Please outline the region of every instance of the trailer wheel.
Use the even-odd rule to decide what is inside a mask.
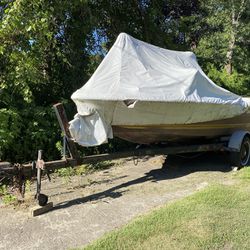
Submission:
[[[47,204],[48,200],[48,196],[44,194],[39,194],[38,197],[38,204],[41,206],[45,206]]]
[[[231,163],[236,166],[239,167],[243,167],[247,165],[250,157],[250,140],[248,136],[245,136],[241,144],[240,151],[238,152],[232,152],[230,153]]]

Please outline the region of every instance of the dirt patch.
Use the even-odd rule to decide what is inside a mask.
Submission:
[[[60,178],[53,178],[51,182],[43,180],[43,193],[49,195],[49,199],[55,203],[55,209],[38,217],[32,218],[28,208],[19,208],[15,210],[11,208],[0,208],[0,219],[1,223],[0,232],[0,249],[66,249],[83,246],[103,235],[104,233],[124,225],[134,217],[147,212],[153,208],[174,200],[187,196],[211,183],[220,182],[231,185],[231,169],[224,156],[213,154],[204,154],[197,158],[169,157],[164,164],[165,157],[161,156],[157,157],[143,157],[136,166],[131,158],[117,162],[112,168],[84,176],[74,176],[70,179]],[[33,197],[34,191],[33,185],[26,197]],[[25,204],[32,206],[34,201]]]

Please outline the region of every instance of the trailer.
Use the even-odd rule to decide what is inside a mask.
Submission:
[[[127,151],[108,154],[103,154],[80,157],[77,151],[76,146],[71,137],[68,128],[68,120],[63,105],[59,103],[53,106],[54,107],[64,138],[64,155],[63,159],[54,161],[44,162],[42,159],[42,151],[38,150],[38,157],[37,161],[26,164],[12,164],[8,162],[0,162],[0,180],[9,176],[18,176],[19,190],[24,193],[24,187],[25,179],[36,175],[37,183],[37,191],[35,197],[41,207],[47,205],[48,197],[41,193],[41,184],[42,172],[47,174],[49,178],[49,173],[61,168],[72,167],[79,165],[108,160],[113,160],[121,158],[133,157],[136,162],[139,157],[146,156],[150,156],[178,154],[208,152],[226,152],[230,158],[230,162],[233,167],[240,168],[245,166],[248,164],[250,157],[250,131],[242,130],[235,131],[231,136],[222,136],[210,141],[203,143],[180,145],[170,145],[165,143],[161,143],[156,145],[137,145],[134,150]],[[68,159],[66,156],[66,149],[68,149],[70,156]],[[51,202],[49,207],[51,208]]]
[[[126,157],[130,156],[134,154],[147,155],[154,155],[161,154],[166,155],[170,154],[191,153],[197,152],[216,151],[225,151],[229,152],[230,156],[230,161],[232,165],[238,167],[242,167],[247,165],[250,157],[250,132],[245,130],[238,130],[229,136],[221,136],[205,143],[194,144],[190,143],[186,145],[172,145],[164,143],[157,144],[153,145],[149,145],[137,146],[134,152],[121,153],[121,157],[126,155]],[[66,148],[66,143],[71,155],[71,156],[77,160],[79,160],[79,156],[77,152],[76,148],[70,134],[69,129],[68,121],[66,113],[62,104],[58,103],[53,106],[64,137],[64,148]],[[114,159],[116,154],[111,155],[107,158]]]

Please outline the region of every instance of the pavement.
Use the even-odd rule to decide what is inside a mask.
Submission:
[[[51,183],[44,179],[42,183],[43,193],[49,195],[49,201],[53,201],[54,209],[42,215],[35,217],[31,216],[30,209],[35,205],[32,199],[35,191],[35,184],[31,185],[31,190],[26,193],[27,199],[25,204],[19,207],[0,207],[0,249],[12,250],[57,249],[70,249],[78,247],[83,247],[106,233],[121,227],[136,217],[147,213],[165,204],[192,194],[215,182],[230,184],[231,168],[224,155],[207,153],[199,155],[189,155],[189,157],[177,156],[171,156],[166,158],[162,156],[140,158],[136,166],[134,160],[129,158],[116,161],[111,168],[90,174],[65,178],[53,176]]]

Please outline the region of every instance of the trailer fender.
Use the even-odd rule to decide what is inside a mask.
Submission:
[[[250,133],[248,131],[244,130],[237,130],[239,131],[235,131],[231,136],[228,143],[228,148],[229,150],[239,152],[241,147],[242,142],[245,136],[250,136]]]

